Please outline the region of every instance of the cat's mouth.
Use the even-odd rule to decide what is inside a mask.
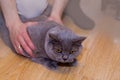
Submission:
[[[77,59],[70,59],[72,60],[66,59],[62,59],[60,60],[56,60],[60,63],[65,63],[63,64],[68,63],[72,63]]]
[[[65,67],[73,66],[69,63],[60,63],[59,61],[58,65],[61,66],[65,66],[63,67],[67,66]]]
[[[67,66],[65,67],[74,66],[77,62],[77,60],[75,59],[74,58],[72,62],[58,62],[58,65],[61,66]]]

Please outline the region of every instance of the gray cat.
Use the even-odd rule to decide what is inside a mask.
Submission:
[[[60,25],[53,21],[48,21],[42,20],[44,21],[39,21],[38,24],[37,24],[33,26],[29,26],[27,29],[27,31],[32,41],[36,48],[37,49],[33,51],[33,53],[35,56],[36,57],[32,58],[24,51],[25,57],[27,57],[31,60],[38,63],[42,64],[51,69],[57,69],[57,67],[61,64],[59,63],[68,64],[70,66],[74,65],[76,62],[76,57],[79,55],[82,48],[81,42],[82,43],[85,39],[86,38],[82,36],[78,36],[69,29],[61,25]],[[15,51],[13,45],[12,45],[9,37],[9,33],[5,25],[4,26],[4,22],[0,21],[1,22],[0,29],[0,33],[4,41],[11,49]]]
[[[84,37],[80,37],[78,36],[70,30],[65,27],[58,24],[52,21],[48,22],[46,22],[40,23],[38,26],[38,24],[35,26],[34,27],[32,26],[28,28],[28,32],[34,44],[37,48],[35,53],[36,57],[31,59],[36,62],[41,63],[41,62],[51,68],[55,68],[57,67],[57,63],[71,63],[68,65],[74,65],[76,63],[76,59],[75,58],[79,55],[82,48],[82,44],[81,46],[82,41],[86,38]]]

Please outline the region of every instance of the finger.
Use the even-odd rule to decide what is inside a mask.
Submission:
[[[16,52],[19,53],[20,53],[17,47],[17,45],[16,47],[14,43],[13,45],[14,47]]]
[[[33,50],[35,49],[35,48],[31,40],[28,35],[24,33],[23,35],[25,36],[23,36],[25,41],[29,47]]]
[[[16,41],[15,40],[15,45],[14,46],[16,50],[17,53],[21,55],[25,56],[23,52],[23,50],[19,43]]]
[[[19,41],[24,49],[29,55],[33,57],[32,51],[29,47],[24,40],[24,38],[20,37],[19,37]]]

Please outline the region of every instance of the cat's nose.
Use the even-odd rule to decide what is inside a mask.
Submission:
[[[68,56],[66,55],[64,55],[63,58],[64,61],[68,59]]]
[[[68,59],[64,58],[62,59],[65,61]]]

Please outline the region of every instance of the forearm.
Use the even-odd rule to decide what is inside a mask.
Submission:
[[[11,26],[20,22],[21,22],[17,12],[16,4],[15,0],[0,0],[0,3],[3,14],[4,15],[7,27]]]
[[[69,0],[54,0],[53,8],[52,9],[51,16],[55,16],[61,18],[63,12],[65,7],[67,4]]]

